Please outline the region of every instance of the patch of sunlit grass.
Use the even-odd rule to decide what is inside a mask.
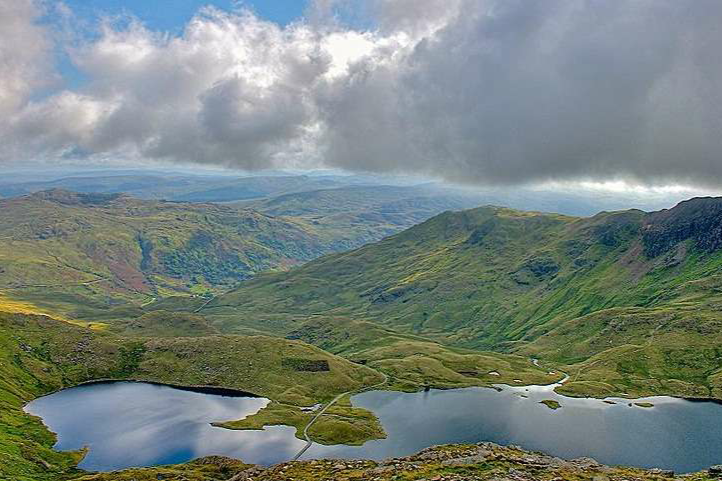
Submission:
[[[71,324],[96,330],[102,330],[108,327],[106,323],[91,321],[81,321],[67,318],[56,313],[49,312],[33,304],[28,302],[9,298],[6,294],[0,293],[0,311],[14,313],[37,315],[42,315],[54,318]]]

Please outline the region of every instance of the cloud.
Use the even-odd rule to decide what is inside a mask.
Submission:
[[[644,182],[676,182],[719,183],[722,177],[720,129],[722,73],[715,58],[722,32],[712,25],[722,17],[721,4],[710,2],[616,2],[613,7],[604,2],[505,2],[463,2],[457,15],[431,37],[423,37],[401,61],[357,74],[334,98],[327,111],[334,127],[329,133],[330,161],[349,167],[370,164],[373,170],[420,171],[459,181],[486,183],[513,183],[568,179],[597,179],[630,178]]]
[[[359,2],[324,0],[313,3],[307,19],[282,27],[245,11],[228,12],[206,7],[177,36],[150,31],[136,20],[120,26],[105,21],[98,36],[70,49],[73,60],[89,81],[81,90],[60,92],[38,101],[31,94],[54,76],[46,69],[49,44],[47,32],[35,24],[40,10],[28,1],[0,0],[0,21],[12,23],[15,34],[38,46],[28,52],[4,48],[0,85],[0,107],[9,120],[0,130],[0,159],[59,158],[70,155],[94,158],[127,158],[226,165],[246,169],[273,167],[338,167],[354,171],[419,173],[456,181],[483,184],[512,184],[575,180],[607,181],[620,179],[651,184],[692,183],[717,186],[722,180],[722,67],[718,51],[722,41],[722,3],[712,0],[561,1],[529,2],[518,0],[371,0],[363,3],[363,14],[371,17],[374,30],[353,29],[329,13],[336,7],[361,9]]]
[[[45,28],[36,23],[43,13],[42,9],[31,0],[1,0],[0,5],[0,116],[5,117],[20,107],[35,90],[47,86],[55,80],[50,67],[52,43]]]

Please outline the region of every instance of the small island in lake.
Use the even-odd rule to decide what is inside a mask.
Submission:
[[[540,403],[545,405],[551,409],[554,410],[560,409],[562,407],[560,403],[558,401],[554,400],[547,399],[545,400],[540,401]]]

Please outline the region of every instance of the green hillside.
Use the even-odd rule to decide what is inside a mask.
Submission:
[[[384,378],[372,369],[348,361],[301,342],[261,336],[230,336],[206,335],[198,337],[121,336],[109,331],[81,328],[48,317],[0,312],[0,409],[0,479],[16,480],[71,479],[84,473],[73,468],[83,453],[62,453],[53,451],[54,437],[37,418],[24,413],[21,406],[36,397],[84,382],[99,379],[129,379],[153,381],[186,386],[216,386],[248,392],[270,398],[273,406],[283,405],[292,414],[302,413],[300,407],[328,401],[338,394],[378,384]],[[344,434],[360,437],[375,435],[368,426],[376,427],[378,422],[369,411],[353,408],[357,414],[352,424],[346,422]],[[332,440],[340,422],[337,417],[321,418],[314,428],[313,437]],[[324,364],[323,370],[304,369],[304,364]],[[176,324],[189,321],[176,318]]]
[[[2,247],[0,280],[18,283],[0,291],[0,312],[0,475],[15,479],[72,479],[84,474],[74,467],[81,454],[53,452],[53,437],[38,420],[22,412],[23,403],[52,391],[94,379],[138,379],[187,386],[200,385],[233,388],[265,396],[274,401],[257,414],[238,421],[220,420],[227,429],[252,429],[275,424],[295,425],[298,437],[312,417],[300,407],[372,387],[401,390],[492,385],[496,383],[548,384],[570,375],[558,391],[575,396],[637,396],[659,394],[722,399],[722,235],[722,199],[694,199],[669,210],[649,214],[634,210],[581,218],[492,207],[443,214],[386,239],[349,252],[328,255],[287,271],[261,273],[214,299],[187,296],[200,286],[218,291],[229,282],[210,283],[209,276],[228,252],[238,256],[227,266],[239,270],[241,256],[262,252],[277,270],[298,261],[281,254],[306,245],[308,219],[276,218],[238,207],[140,201],[117,195],[87,195],[55,191],[0,202],[14,213],[0,215],[6,240]],[[374,414],[350,405],[347,394],[312,426],[315,442],[356,444],[385,436]],[[215,459],[141,471],[136,475],[207,479],[244,468],[227,460]],[[208,234],[200,248],[193,249],[199,226]],[[71,322],[33,314],[48,311]],[[181,274],[196,267],[206,270],[191,277]],[[169,258],[185,264],[176,272]]]
[[[0,290],[8,297],[21,299],[77,317],[92,317],[123,304],[139,305],[171,294],[204,295],[224,289],[261,271],[287,268],[336,249],[336,241],[303,221],[285,218],[275,218],[249,209],[211,204],[196,204],[138,200],[121,194],[81,194],[60,190],[50,190],[24,197],[0,200],[0,231],[4,240],[0,245]]]
[[[141,200],[118,193],[79,193],[56,189],[16,198],[0,200],[0,295],[28,302],[54,315],[60,313],[73,318],[97,319],[140,315],[136,307],[176,295],[205,297],[224,291],[261,271],[286,269],[328,253],[343,251],[380,239],[457,204],[450,200],[414,199],[418,192],[412,188],[366,188],[334,191],[331,201],[319,205],[311,216],[290,209],[308,195],[326,197],[325,190],[282,197],[275,203],[254,205],[268,209],[267,213],[244,206]],[[284,178],[273,178],[277,188],[284,187]],[[375,195],[376,189],[386,195]]]
[[[480,203],[478,197],[464,196],[454,192],[429,186],[385,186],[363,185],[285,194],[268,199],[247,204],[251,208],[272,216],[281,216],[302,219],[338,241],[339,246],[346,246],[336,251],[349,250],[399,232],[448,210],[457,210],[476,206]]]
[[[551,382],[554,378],[522,357],[454,352],[432,343],[422,344],[411,338],[400,337],[401,346],[391,343],[387,352],[376,343],[366,359],[353,362],[301,341],[265,336],[218,335],[200,315],[154,311],[126,324],[89,328],[77,326],[45,316],[0,311],[0,421],[0,479],[27,480],[74,479],[86,473],[75,468],[83,452],[57,452],[52,449],[55,439],[39,419],[24,412],[24,404],[37,397],[87,381],[111,379],[159,382],[179,386],[209,386],[240,390],[269,398],[272,402],[256,414],[237,421],[218,419],[218,425],[232,429],[258,429],[266,425],[284,424],[296,427],[298,438],[315,414],[302,410],[303,406],[326,403],[338,395],[381,387],[417,389],[430,380],[443,384],[451,377],[448,387],[482,385],[519,378],[525,382]],[[325,444],[357,444],[386,436],[374,413],[351,406],[348,394],[316,420],[309,433],[314,441]],[[223,475],[225,463],[207,465],[195,463],[153,470],[153,475],[200,476],[204,473]],[[410,357],[402,349],[417,350],[421,346],[428,351],[425,362],[420,356]],[[483,376],[493,368],[500,373],[499,377]],[[410,360],[423,370],[408,369]]]
[[[649,214],[637,210],[600,214],[587,219],[490,207],[443,214],[399,234],[351,252],[327,256],[287,272],[260,275],[210,303],[203,311],[222,331],[249,330],[287,335],[315,317],[332,317],[368,321],[399,332],[416,335],[451,346],[517,353],[567,365],[577,375],[563,389],[579,394],[660,393],[721,397],[722,345],[719,310],[722,254],[722,199],[703,198],[684,202],[672,209]],[[609,330],[623,334],[609,336]]]

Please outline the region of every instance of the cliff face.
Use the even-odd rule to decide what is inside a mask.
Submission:
[[[643,225],[643,240],[645,254],[649,257],[655,257],[670,250],[679,243],[691,239],[696,247],[707,252],[712,252],[722,247],[722,198],[696,198],[682,202],[673,208],[648,214]]]

